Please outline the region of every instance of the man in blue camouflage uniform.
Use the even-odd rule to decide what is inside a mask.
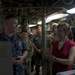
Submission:
[[[13,75],[25,75],[24,73],[24,69],[23,66],[24,68],[23,64],[23,60],[27,57],[28,53],[28,50],[27,52],[25,41],[19,36],[14,33],[16,32],[18,25],[18,18],[17,20],[16,16],[12,15],[9,15],[5,17],[4,24],[4,31],[1,35],[0,33],[0,41],[8,41],[12,42],[12,53],[13,67]],[[9,59],[8,58],[8,60],[9,60]]]

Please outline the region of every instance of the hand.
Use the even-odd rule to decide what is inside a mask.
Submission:
[[[55,61],[56,57],[52,55],[49,55],[48,60],[53,62],[57,61],[56,60]]]
[[[23,57],[22,56],[18,56],[15,60],[16,64],[20,64],[23,63]]]
[[[25,61],[25,64],[28,64],[29,61]]]
[[[16,65],[17,63],[17,62],[13,57],[13,64]]]
[[[38,49],[37,52],[40,53],[41,53],[41,49]]]

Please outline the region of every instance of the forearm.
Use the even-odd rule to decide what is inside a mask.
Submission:
[[[35,50],[38,51],[38,48],[34,45],[36,44],[33,45]]]
[[[66,65],[71,65],[73,63],[75,56],[75,47],[72,47],[70,50],[68,58],[64,59],[56,57],[55,56],[56,62]]]
[[[22,56],[23,60],[24,59],[27,57],[28,53],[28,51],[24,51],[23,55]]]
[[[73,62],[69,59],[63,59],[55,57],[55,62],[57,62],[64,65],[71,65],[72,63]]]

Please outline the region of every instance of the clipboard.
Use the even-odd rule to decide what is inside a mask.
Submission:
[[[13,75],[13,66],[12,63],[13,65],[12,60],[12,43],[8,41],[1,41],[0,44],[0,75]]]

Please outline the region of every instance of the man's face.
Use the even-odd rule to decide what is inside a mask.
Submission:
[[[33,36],[34,35],[38,32],[37,31],[36,29],[32,29]]]
[[[42,32],[42,28],[40,26],[37,28],[37,32],[40,33]]]
[[[10,33],[12,33],[16,32],[16,31],[18,27],[18,20],[16,18],[12,18],[8,20],[7,21],[7,27]]]
[[[22,36],[26,39],[30,38],[27,36],[29,36],[27,32],[22,32]]]
[[[52,33],[57,33],[57,25],[53,25],[52,31],[54,32]]]

